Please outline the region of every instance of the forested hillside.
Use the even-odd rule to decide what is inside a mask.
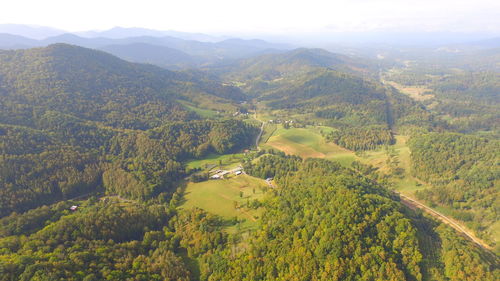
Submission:
[[[302,49],[228,61],[198,69],[179,71],[166,70],[152,65],[130,63],[101,51],[58,43],[45,48],[0,51],[0,281],[27,280],[353,280],[390,280],[491,281],[500,279],[498,255],[480,247],[405,202],[392,189],[418,180],[416,197],[434,207],[453,209],[451,215],[481,234],[498,222],[499,144],[493,132],[485,131],[478,135],[455,133],[470,128],[438,112],[437,107],[403,94],[395,88],[378,80],[378,64],[372,61],[334,54],[318,49]],[[434,85],[447,100],[464,94],[464,101],[494,107],[495,75],[474,76],[462,84],[453,75]],[[246,54],[269,45],[260,41],[227,40],[208,46]],[[496,113],[487,112],[481,130],[493,130]],[[296,145],[283,153],[269,149],[270,138],[276,146]],[[182,65],[191,58],[173,50],[179,60],[165,63]],[[295,152],[303,150],[307,152],[304,160]],[[194,52],[202,45],[190,42]]]
[[[199,256],[223,246],[227,240],[227,234],[221,232],[218,218],[197,210],[181,216],[159,204],[144,205],[131,203],[122,204],[89,201],[88,205],[82,206],[86,210],[73,214],[68,214],[67,205],[62,203],[47,210],[40,210],[56,221],[28,236],[12,236],[0,239],[0,280],[167,280],[192,280],[195,276],[186,263],[186,250]],[[39,220],[45,217],[29,213],[22,218],[13,216],[1,219],[2,227],[10,228],[9,220],[15,220],[24,224],[32,220]],[[196,244],[190,244],[193,238],[200,239]],[[61,217],[58,221],[55,217]]]
[[[129,198],[146,200],[163,192],[171,193],[175,182],[185,174],[182,162],[189,158],[201,157],[211,152],[226,153],[249,145],[257,129],[240,121],[222,119],[218,121],[198,120],[202,118],[177,102],[178,98],[188,99],[204,95],[211,99],[220,93],[227,103],[231,103],[230,91],[215,82],[207,83],[195,80],[195,76],[163,70],[152,66],[132,64],[101,52],[68,45],[55,45],[46,48],[21,51],[8,51],[0,53],[1,108],[0,113],[0,150],[2,154],[0,161],[0,216],[5,216],[14,211],[19,212],[86,194],[103,191]]]
[[[198,80],[193,76],[161,69],[153,66],[129,63],[102,52],[69,45],[57,44],[45,48],[0,52],[1,110],[3,123],[34,126],[35,120],[47,110],[54,110],[88,120],[96,121],[115,127],[141,129],[151,128],[168,121],[197,119],[194,115],[174,100],[179,99],[190,100],[201,95],[215,100],[220,99],[230,103],[232,98],[238,101],[241,97],[236,90],[234,98],[226,95],[222,98],[217,97],[219,92],[227,92],[211,85]]]
[[[451,280],[494,280],[495,263],[485,266],[489,262],[479,255],[472,245],[464,241],[453,233],[439,228],[435,230],[425,219],[419,224],[410,220],[408,214],[401,205],[395,202],[387,190],[365,178],[332,162],[323,160],[308,160],[303,163],[299,158],[272,155],[260,158],[259,163],[247,166],[247,171],[258,176],[273,176],[280,187],[266,202],[267,209],[263,217],[263,229],[254,236],[249,249],[229,263],[229,271],[220,275],[223,280],[367,280],[373,279],[392,280],[437,280],[447,278]],[[468,264],[457,265],[458,259],[468,260]],[[432,258],[429,251],[442,252]],[[429,242],[439,249],[429,249]],[[423,232],[421,227],[429,227]]]
[[[130,62],[147,63],[170,69],[191,68],[204,61],[191,56],[186,53],[179,50],[163,46],[154,45],[143,43],[130,43],[132,44],[118,45],[110,45],[102,47],[100,49]]]
[[[298,122],[304,124],[322,124],[339,129],[334,135],[328,136],[328,140],[347,148],[357,150],[366,150],[394,142],[391,131],[401,127],[410,127],[415,126],[428,128],[436,125],[427,111],[419,104],[376,81],[377,64],[372,61],[335,54],[319,49],[298,49],[287,52],[247,59],[221,66],[211,66],[208,70],[219,74],[227,82],[241,87],[244,92],[254,97],[269,110],[273,110],[282,115],[297,116]],[[382,137],[373,138],[374,132]]]
[[[424,135],[412,138],[409,143],[412,153],[412,171],[416,177],[432,184],[434,188],[417,193],[418,197],[433,203],[450,206],[454,210],[452,215],[461,220],[467,222],[471,227],[480,232],[485,230],[488,226],[496,222],[500,219],[498,212],[500,189],[500,169],[498,165],[500,158],[500,142],[496,140],[491,140],[474,136],[448,133],[444,134],[435,134]]]
[[[499,128],[500,112],[499,98],[500,92],[500,75],[498,71],[498,63],[495,63],[500,55],[500,49],[490,49],[471,53],[453,54],[450,59],[446,56],[438,56],[428,61],[430,57],[437,56],[431,52],[415,55],[414,60],[403,67],[396,67],[386,72],[384,76],[387,80],[396,82],[403,88],[408,87],[410,93],[416,91],[422,93],[417,95],[417,99],[421,99],[430,111],[448,121],[451,129],[464,133],[475,133],[483,131],[498,132]]]

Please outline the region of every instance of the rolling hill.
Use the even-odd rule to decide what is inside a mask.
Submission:
[[[318,68],[324,68],[362,75],[369,75],[369,70],[374,68],[374,65],[367,60],[357,59],[343,55],[331,53],[321,49],[312,49],[300,48],[285,52],[270,54],[265,54],[257,57],[241,60],[223,65],[216,65],[210,69],[230,79],[248,80],[259,79],[266,81],[294,76],[309,72]]]
[[[218,42],[205,42],[193,40],[187,40],[165,35],[156,37],[149,35],[132,36],[124,37],[120,36],[114,37],[84,37],[69,33],[65,33],[43,39],[37,40],[16,35],[6,34],[0,34],[0,49],[15,49],[39,47],[44,47],[52,44],[63,43],[89,48],[107,50],[132,62],[149,63],[164,67],[167,62],[174,61],[173,65],[168,64],[169,67],[176,68],[176,61],[181,52],[193,57],[189,59],[186,55],[182,55],[183,60],[192,60],[212,63],[224,60],[229,60],[245,58],[268,53],[274,53],[279,49],[285,49],[290,47],[282,44],[275,44],[260,40],[246,40],[234,38],[225,40]],[[187,63],[185,67],[192,67],[192,64]],[[153,52],[149,56],[143,54]],[[165,47],[164,51],[159,47]],[[174,53],[172,49],[179,51]]]
[[[231,99],[241,100],[242,96],[235,87],[226,87],[212,81],[208,83],[202,82],[195,75],[165,70],[155,66],[130,63],[103,52],[65,44],[57,44],[44,48],[0,52],[0,68],[2,119],[5,123],[33,125],[37,115],[50,110],[72,115],[79,118],[113,124],[118,124],[123,127],[144,128],[152,126],[166,120],[182,120],[191,119],[195,116],[174,100],[179,99],[191,100],[204,98],[231,104]]]
[[[107,45],[99,49],[131,62],[147,63],[170,69],[193,68],[204,61],[196,58],[176,49],[173,49],[168,47],[153,45],[145,43],[131,43],[133,44],[119,45]]]

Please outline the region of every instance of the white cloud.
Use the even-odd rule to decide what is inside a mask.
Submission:
[[[158,29],[171,29],[185,31],[218,32],[268,32],[272,33],[298,31],[302,32],[327,30],[348,31],[363,31],[377,29],[400,29],[452,31],[500,31],[500,1],[484,0],[444,0],[440,1],[432,0],[411,1],[407,0],[324,0],[307,0],[303,1],[283,0],[255,0],[251,1],[225,0],[166,0],[143,0],[139,1],[121,0],[95,0],[79,1],[57,0],[5,0],[0,11],[0,23],[20,23],[44,25],[65,29],[72,31],[94,29],[105,29],[115,26],[134,26]]]

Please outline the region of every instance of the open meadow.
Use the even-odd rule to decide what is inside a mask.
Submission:
[[[236,176],[233,175],[228,178],[217,180],[211,180],[195,183],[189,182],[185,190],[184,202],[179,208],[186,209],[196,207],[217,215],[229,220],[236,217],[240,220],[244,218],[244,222],[239,225],[240,230],[254,229],[258,224],[258,219],[262,210],[250,208],[246,205],[250,203],[254,200],[259,200],[264,196],[267,185],[263,180],[249,176],[245,174]],[[227,230],[231,232],[236,230],[236,226],[230,226]]]

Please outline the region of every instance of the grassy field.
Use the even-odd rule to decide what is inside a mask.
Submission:
[[[193,160],[187,162],[187,168],[190,169],[198,168],[205,169],[209,166],[219,166],[219,164],[223,164],[220,166],[223,168],[232,168],[238,165],[241,161],[243,157],[244,153],[218,155],[220,154],[211,153],[203,159]]]
[[[405,136],[396,136],[396,142],[393,147],[398,157],[399,163],[399,167],[404,168],[404,177],[400,179],[395,179],[395,189],[400,192],[413,198],[415,191],[424,189],[430,187],[425,183],[418,180],[411,175],[411,165],[410,150],[406,143],[409,137]]]
[[[327,143],[321,133],[322,130],[335,130],[330,128],[322,126],[299,128],[284,129],[280,124],[277,129],[263,147],[266,148],[274,148],[289,154],[297,155],[303,158],[323,158],[340,162],[343,166],[350,167],[353,161],[358,161],[378,168],[378,172],[390,175],[389,180],[393,189],[411,198],[415,199],[415,192],[421,190],[432,188],[430,185],[412,176],[411,169],[411,152],[409,147],[407,146],[408,136],[398,135],[395,136],[396,142],[394,145],[357,153],[338,146],[332,143]],[[485,233],[489,234],[491,240],[496,243],[499,243],[500,239],[496,233],[499,233],[500,223],[494,223],[486,229]],[[451,207],[437,206],[432,208],[449,217],[453,217],[453,210]],[[473,230],[473,222],[465,223],[465,222],[460,223]],[[399,175],[394,172],[399,170],[402,171]]]
[[[386,83],[394,87],[404,94],[405,94],[417,101],[423,101],[434,98],[434,95],[428,93],[432,93],[432,89],[427,88],[423,87],[413,86],[404,86],[395,82],[391,81],[387,81]]]
[[[331,143],[327,143],[320,133],[319,128],[314,127],[285,129],[279,124],[278,127],[273,134],[268,140],[266,144],[267,146],[281,150],[288,154],[292,154],[300,156],[304,158],[310,158],[310,157],[331,159],[340,158],[345,158],[354,153],[335,144]]]
[[[189,110],[193,111],[194,112],[200,116],[204,118],[214,119],[215,118],[219,116],[219,115],[216,110],[205,109],[199,108],[194,105],[186,101],[178,100],[181,104]]]
[[[350,167],[352,162],[356,160],[377,167],[381,173],[390,173],[390,168],[387,162],[390,153],[396,156],[397,166],[404,169],[404,175],[400,178],[394,178],[393,181],[395,189],[409,196],[414,196],[414,192],[429,187],[424,183],[420,182],[411,175],[410,151],[406,143],[409,137],[397,135],[395,144],[389,147],[389,150],[382,147],[378,149],[357,153],[341,147],[333,143],[327,143],[323,136],[321,135],[321,131],[330,131],[335,129],[323,126],[285,129],[279,124],[278,128],[269,139],[264,147],[277,149],[283,151],[288,154],[292,154],[307,158],[314,157],[319,158],[323,158],[336,161],[346,167]]]
[[[254,210],[247,207],[247,202],[251,202],[255,199],[261,199],[264,195],[263,188],[267,186],[263,180],[243,174],[238,176],[233,176],[229,178],[220,180],[212,180],[196,183],[189,182],[185,191],[184,202],[179,208],[186,209],[196,207],[203,209],[211,213],[222,216],[227,219],[232,219],[236,217],[245,220],[239,227],[241,231],[257,228],[258,222],[261,213],[261,209]],[[237,226],[230,226],[227,230],[232,233],[237,230]],[[237,203],[237,208],[234,207]]]
[[[259,145],[264,145],[274,133],[277,128],[277,126],[276,124],[266,123],[264,127],[264,130],[262,135],[259,141]]]

